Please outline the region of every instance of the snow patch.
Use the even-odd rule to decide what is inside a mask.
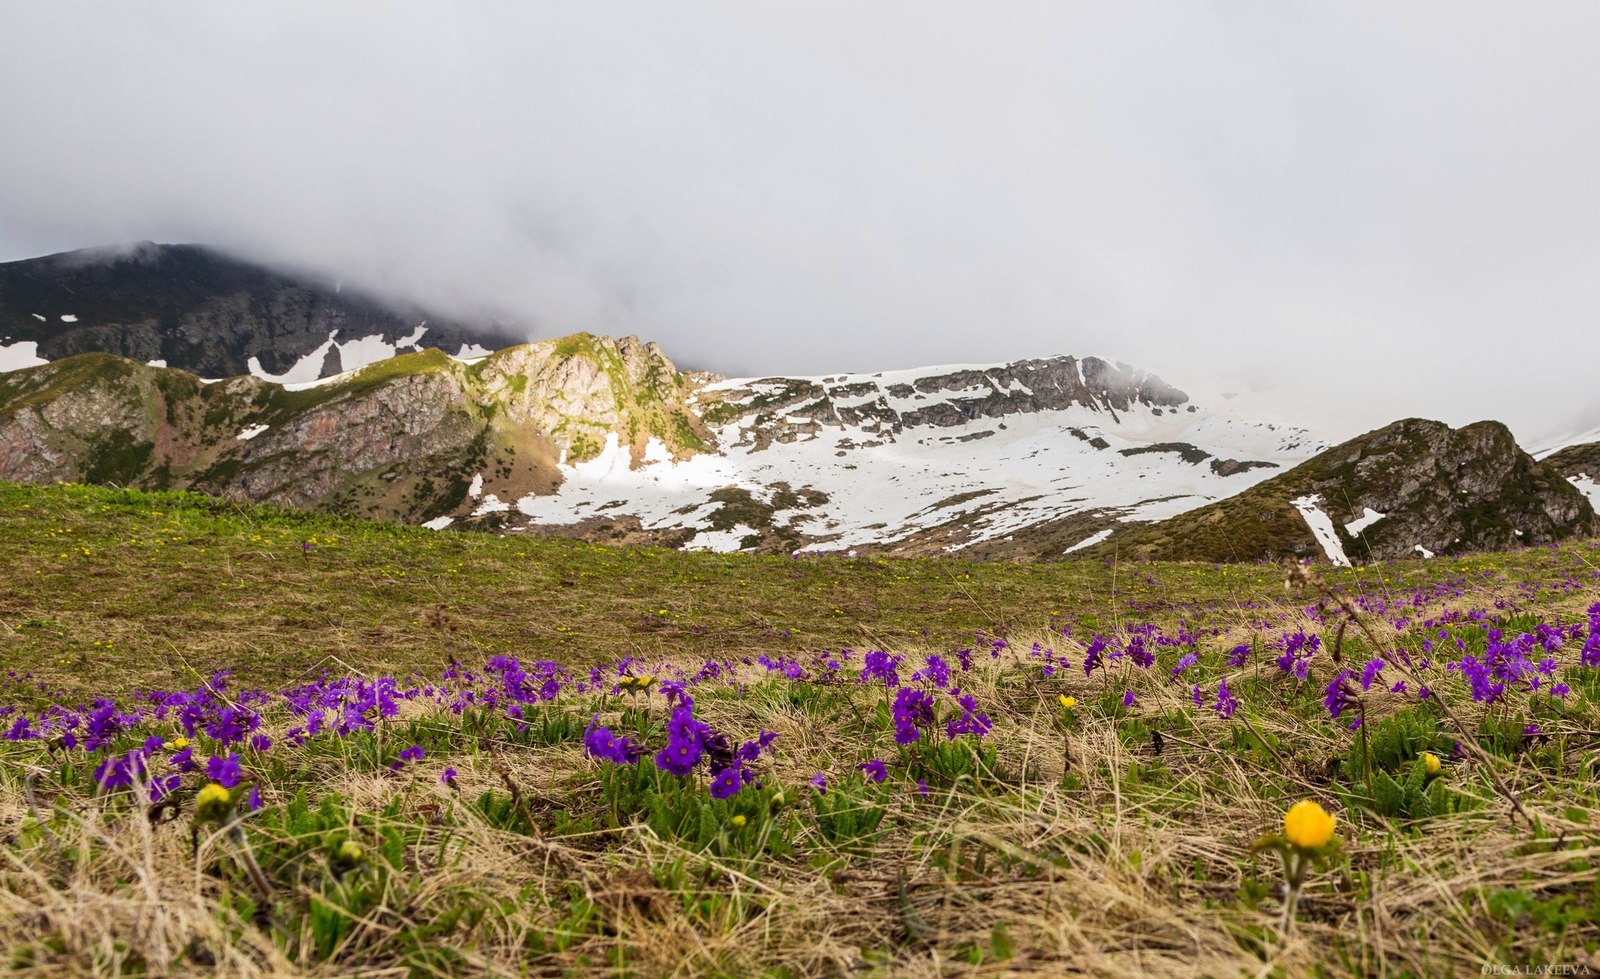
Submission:
[[[287,386],[293,384],[307,384],[318,380],[328,352],[333,348],[338,331],[331,331],[327,340],[314,350],[300,358],[285,373],[278,375],[269,374],[262,367],[258,357],[252,355],[246,364],[250,374],[262,380]]]
[[[1345,528],[1351,536],[1358,536],[1368,527],[1380,520],[1385,518],[1386,514],[1376,511],[1370,507],[1365,507],[1363,515],[1359,518],[1345,524]]]
[[[161,368],[166,368],[168,365],[166,360],[162,359],[154,359],[146,362],[146,366]]]
[[[258,424],[247,427],[239,432],[235,439],[245,441],[253,439],[268,430],[270,426],[263,424]]]
[[[35,313],[30,314],[36,319],[41,322],[48,322],[48,318],[41,314]]]
[[[454,518],[450,516],[441,516],[427,521],[421,524],[421,526],[431,530],[439,531],[448,527],[454,522]]]
[[[1581,473],[1577,476],[1569,477],[1569,481],[1582,493],[1588,498],[1593,508],[1600,512],[1600,483],[1586,473]]]
[[[1109,538],[1114,531],[1114,528],[1107,528],[1100,531],[1072,546],[1064,550],[1063,553],[1071,553],[1091,546],[1099,543]]]
[[[482,473],[478,473],[474,477],[468,489],[468,496],[474,499],[479,498],[482,494],[484,479]]]
[[[0,373],[48,364],[48,360],[37,356],[38,341],[20,341],[9,345],[0,343]]]
[[[670,464],[673,458],[672,454],[659,438],[652,436],[646,444],[643,455],[643,462],[648,465],[661,463]]]
[[[480,516],[491,513],[506,512],[511,509],[510,504],[500,500],[496,494],[489,494],[482,498],[481,504],[473,511],[473,516]]]
[[[743,539],[757,532],[742,524],[737,524],[726,530],[704,530],[697,533],[691,541],[684,545],[684,550],[711,551],[723,553],[741,550]]]
[[[1289,501],[1300,513],[1314,536],[1323,549],[1330,562],[1339,567],[1350,567],[1351,563],[1344,551],[1331,519],[1320,507],[1321,497],[1313,494]]]
[[[1421,555],[1425,559],[1431,559],[1435,557],[1435,552],[1429,550],[1420,544],[1415,544],[1413,550]]]
[[[60,316],[60,320],[65,323],[74,323],[78,321],[78,317],[73,314],[64,314]]]
[[[463,344],[457,354],[452,355],[453,359],[465,362],[469,362],[489,356],[493,351],[474,343],[472,344]]]

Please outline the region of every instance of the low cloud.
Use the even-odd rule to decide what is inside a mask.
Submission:
[[[730,373],[811,373],[1090,352],[1135,362],[1190,390],[1232,391],[1342,436],[1407,415],[1508,421],[1526,441],[1600,421],[1592,379],[1600,298],[1600,122],[1588,102],[1600,86],[1600,10],[1467,5],[1450,10],[1400,4],[981,5],[745,4],[80,4],[61,2],[10,9],[1,38],[0,259],[141,239],[206,242],[259,260],[315,268],[397,297],[451,309],[491,310],[535,337],[584,329],[654,337],[682,364]]]

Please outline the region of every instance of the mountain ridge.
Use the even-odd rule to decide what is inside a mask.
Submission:
[[[316,275],[275,270],[201,245],[162,245],[146,242],[119,248],[81,250],[0,264],[0,370],[26,359],[52,361],[85,352],[111,353],[144,363],[159,362],[210,378],[249,374],[290,383],[305,382],[364,366],[404,350],[434,347],[463,356],[505,345],[505,329],[491,322],[455,320],[412,305],[384,300]]]

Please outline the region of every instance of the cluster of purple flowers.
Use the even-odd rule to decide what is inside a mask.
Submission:
[[[935,709],[933,697],[920,689],[909,687],[900,687],[891,712],[896,742],[901,745],[908,745],[920,740],[920,728],[931,725],[935,720]]]

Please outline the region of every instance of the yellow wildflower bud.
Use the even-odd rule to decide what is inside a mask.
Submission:
[[[360,844],[352,840],[347,839],[341,843],[336,852],[336,857],[339,861],[350,864],[358,863],[364,857],[364,851]]]
[[[231,809],[232,797],[230,790],[217,783],[210,783],[199,790],[196,796],[196,817],[202,821],[209,822],[225,819]]]
[[[747,824],[747,819],[743,814],[733,815],[730,821],[735,828],[741,828]]]
[[[1290,808],[1284,816],[1284,834],[1290,843],[1302,849],[1313,850],[1323,847],[1332,839],[1337,818],[1326,812],[1316,801],[1302,800]]]
[[[1423,752],[1420,757],[1425,769],[1428,774],[1437,774],[1441,768],[1441,763],[1437,756],[1430,752]]]
[[[190,742],[188,738],[184,737],[177,737],[167,744],[168,749],[174,751],[180,751],[189,746]]]
[[[1058,697],[1059,702],[1063,708],[1070,709],[1076,706],[1077,702],[1076,698],[1063,694]]]

